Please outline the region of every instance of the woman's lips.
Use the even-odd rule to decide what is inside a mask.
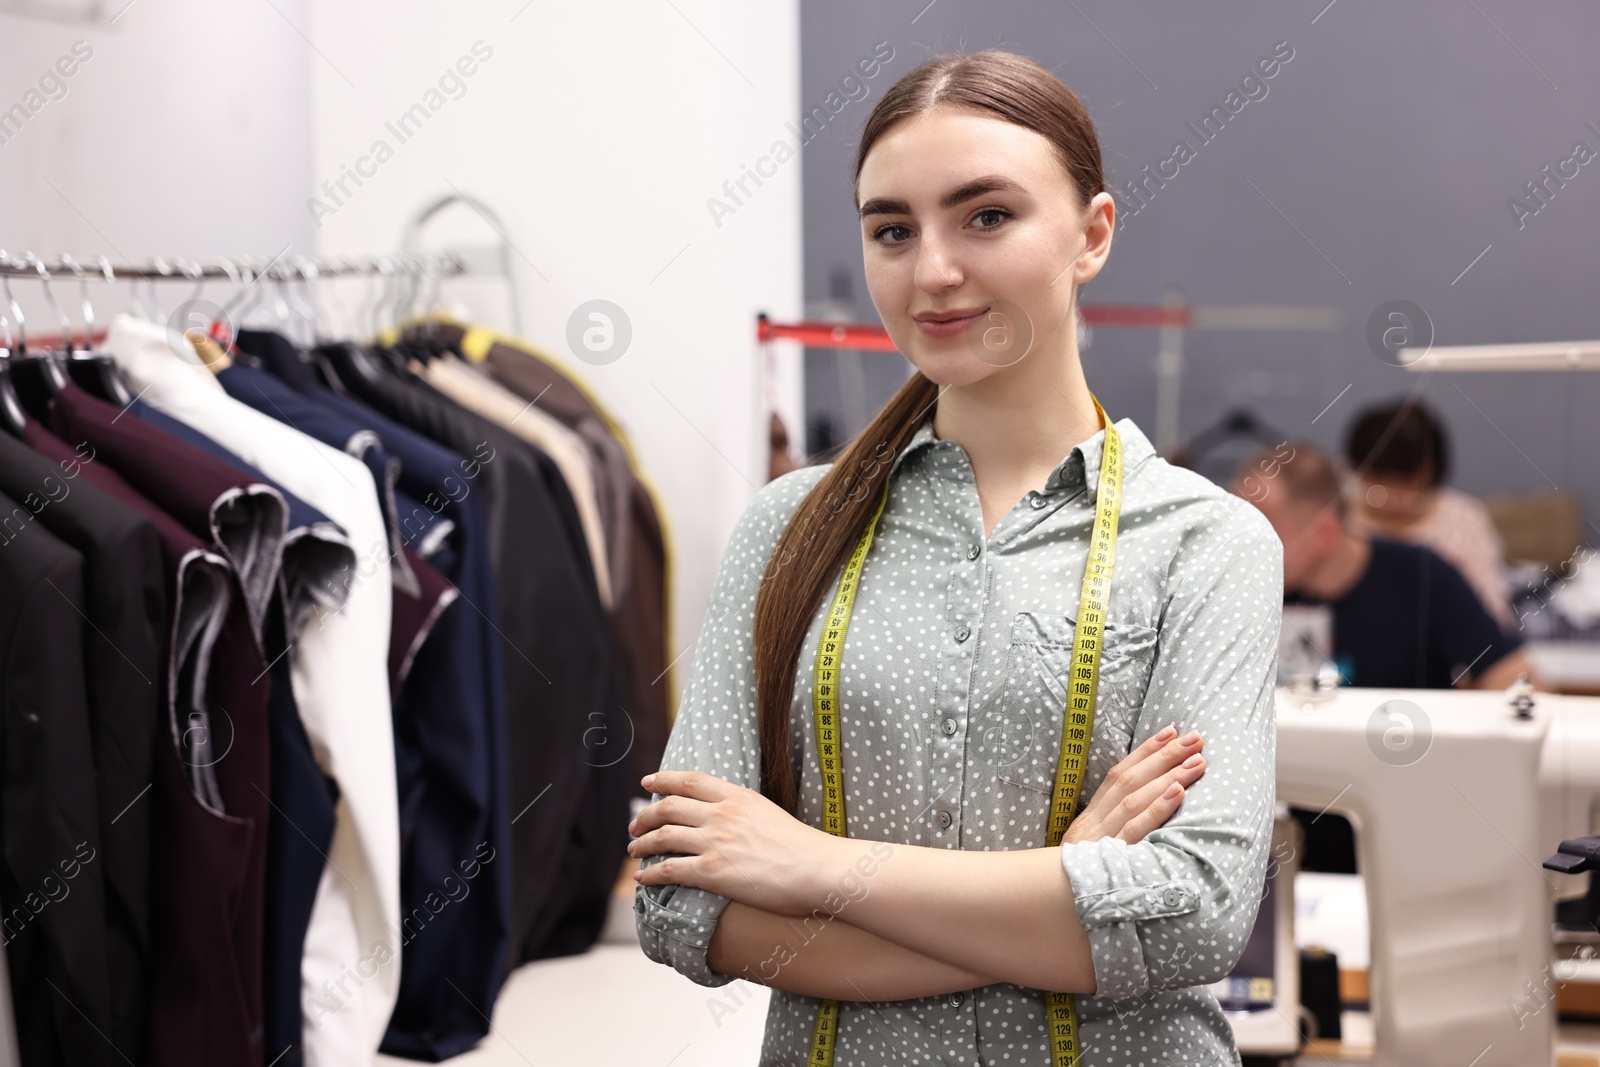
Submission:
[[[963,333],[976,321],[981,318],[985,311],[979,311],[965,317],[944,321],[916,320],[916,327],[927,336],[938,338],[947,338]]]

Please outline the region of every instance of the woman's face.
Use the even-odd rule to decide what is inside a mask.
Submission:
[[[1061,354],[1075,350],[1074,287],[1098,274],[1110,249],[1115,211],[1109,194],[1098,193],[1081,213],[1076,188],[1049,141],[1037,133],[994,117],[944,106],[894,125],[875,142],[863,164],[858,183],[866,276],[872,299],[893,342],[926,377],[940,385],[968,385],[992,376],[1047,371]]]
[[[1431,472],[1426,470],[1409,476],[1397,474],[1367,475],[1360,482],[1361,497],[1370,516],[1382,522],[1403,525],[1420,519],[1426,514],[1433,501]]]

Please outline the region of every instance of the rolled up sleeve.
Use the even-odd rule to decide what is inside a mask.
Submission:
[[[1282,600],[1282,545],[1264,517],[1244,500],[1232,497],[1212,501],[1208,517],[1189,531],[1173,564],[1152,672],[1132,740],[1134,747],[1169,723],[1202,734],[1207,767],[1170,821],[1134,845],[1114,838],[1062,844],[1062,859],[1091,948],[1098,996],[1120,999],[1222,980],[1236,964],[1255,921],[1263,887],[1275,806],[1275,673]]]
[[[663,754],[662,769],[699,770],[748,788],[758,789],[760,764],[753,645],[753,621],[756,596],[778,538],[800,501],[823,471],[809,466],[786,474],[762,486],[738,521],[724,553],[695,652],[690,675]],[[706,960],[709,941],[730,899],[692,886],[637,886],[634,909],[640,941],[647,958],[677,970],[700,985],[721,986],[734,979],[711,969]],[[646,857],[645,867],[665,859],[672,853]]]

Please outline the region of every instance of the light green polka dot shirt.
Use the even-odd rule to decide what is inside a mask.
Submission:
[[[1281,543],[1258,510],[1193,472],[1166,463],[1131,419],[1123,419],[1124,491],[1096,714],[1083,795],[1091,796],[1111,766],[1168,723],[1204,734],[1207,769],[1169,823],[1132,846],[1115,839],[1061,845],[1061,856],[1091,948],[1098,993],[1078,998],[1083,1067],[1239,1064],[1230,1028],[1208,985],[1226,977],[1242,951],[1261,901],[1274,813],[1275,670],[1282,597]],[[1025,494],[986,540],[976,481],[965,449],[935,435],[930,417],[890,466],[890,496],[865,564],[843,660],[841,716],[848,833],[855,838],[951,849],[1005,850],[1043,847],[1064,712],[1071,642],[1092,519],[1104,430],[1072,449],[1040,489]],[[760,786],[751,621],[759,583],[780,533],[826,467],[793,470],[761,487],[742,515],[726,548],[662,767],[704,771],[753,789]],[[978,989],[897,1002],[841,1002],[835,1067],[914,1063],[1048,1066],[1045,993],[1005,982]],[[707,944],[728,898],[687,886],[650,886],[636,892],[636,924],[646,955],[709,987],[733,981],[706,965]],[[811,711],[814,656],[827,602],[813,618],[796,671],[791,721],[802,820],[819,827],[822,792]],[[762,1065],[805,1064],[818,1000],[774,989],[766,1022]]]

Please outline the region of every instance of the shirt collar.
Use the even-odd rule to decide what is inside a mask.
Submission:
[[[212,402],[217,395],[225,395],[224,387],[201,359],[187,338],[161,324],[145,321],[124,313],[113,318],[103,347],[141,395],[148,389],[152,399],[198,396],[198,403]]]
[[[1047,495],[1062,491],[1076,491],[1087,486],[1091,493],[1097,489],[1106,432],[1102,429],[1076,447],[1050,472],[1043,491]],[[935,434],[931,415],[917,430],[891,464],[889,477],[893,477],[901,464],[917,453],[929,451],[937,465],[943,466],[964,461],[964,451],[958,443],[940,438]],[[1155,453],[1155,448],[1130,417],[1115,421],[1121,439],[1124,471],[1130,472]]]

